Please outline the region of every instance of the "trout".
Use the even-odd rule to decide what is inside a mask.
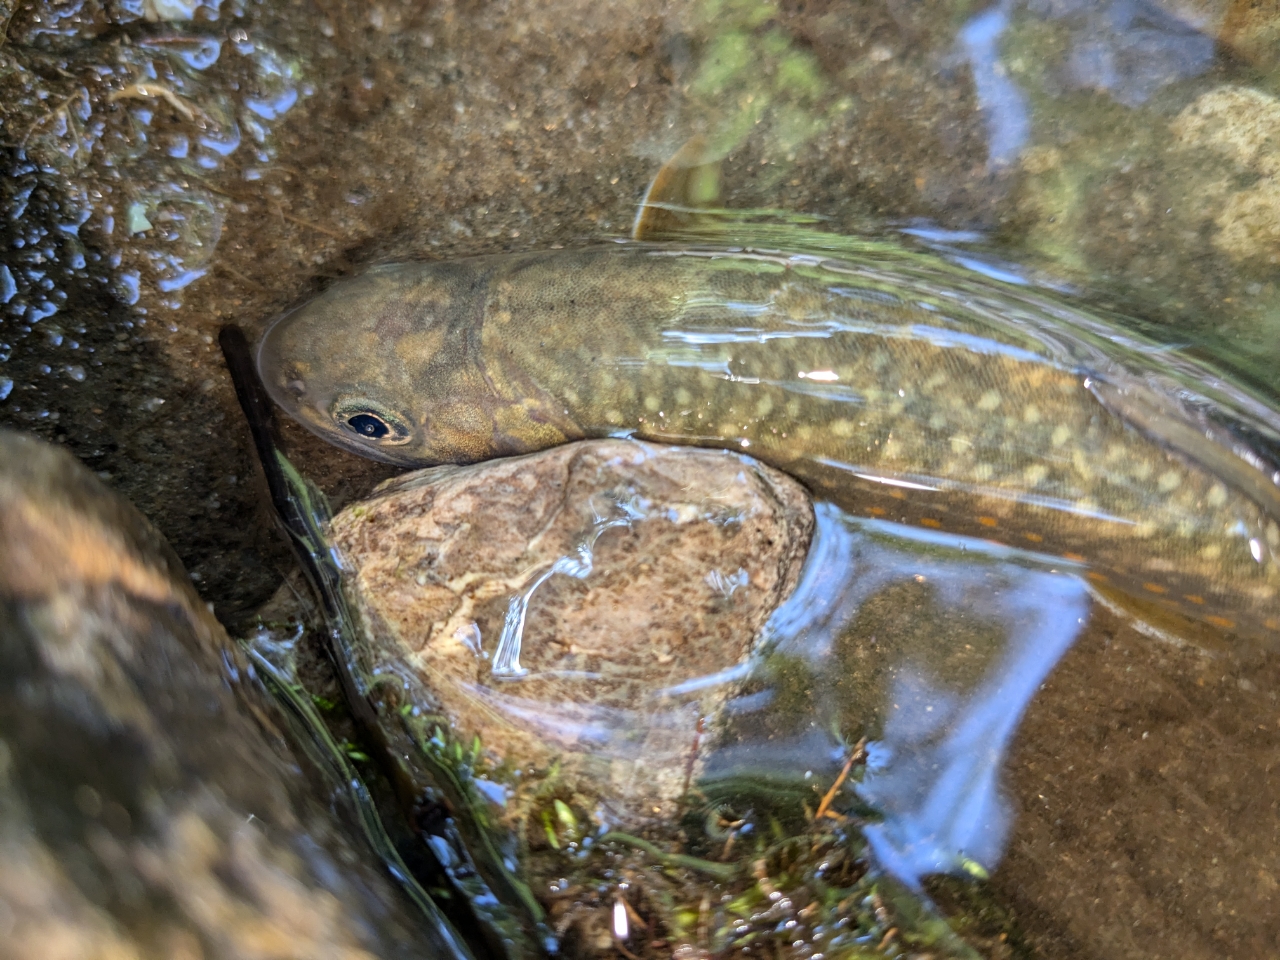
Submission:
[[[530,452],[577,439],[611,436],[732,449],[781,468],[844,509],[943,532],[973,534],[1075,563],[1100,591],[1270,643],[1280,636],[1280,492],[1262,456],[1178,397],[1114,358],[1101,320],[1067,302],[1016,290],[949,267],[923,268],[924,256],[873,252],[861,259],[667,244],[622,243],[594,248],[486,256],[450,262],[387,264],[338,284],[272,324],[259,349],[259,370],[275,401],[309,429],[349,451],[407,466],[468,462]]]

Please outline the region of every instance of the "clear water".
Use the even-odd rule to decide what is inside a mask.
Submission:
[[[220,610],[243,611],[274,588],[281,555],[268,530],[245,530],[259,493],[243,480],[252,470],[213,340],[227,318],[261,326],[327,278],[376,259],[451,256],[570,243],[624,233],[652,172],[693,133],[704,132],[725,152],[722,198],[731,207],[813,213],[834,234],[905,229],[923,244],[944,243],[975,271],[1073,289],[1138,317],[1156,340],[1212,361],[1274,409],[1280,321],[1280,143],[1280,40],[1267,8],[1229,0],[903,4],[830,2],[512,3],[329,3],[305,13],[277,4],[155,4],[159,19],[82,9],[43,20],[4,6],[5,229],[0,276],[0,419],[66,444],[156,519]],[[1022,662],[1013,652],[959,684],[936,659],[889,655],[869,703],[931,704],[951,719],[933,730],[882,723],[870,739],[898,747],[866,794],[892,810],[881,843],[909,881],[929,856],[973,858],[1003,845],[991,884],[1044,956],[1265,956],[1276,944],[1275,668],[1273,655],[1208,643],[1179,647],[1092,602],[1088,625],[1035,689],[1016,732],[986,720],[960,693],[984,690]],[[919,611],[919,624],[976,620],[1010,652],[1033,619],[1032,584],[1077,584],[1071,574],[1004,557],[950,575],[918,542],[854,525],[847,532],[877,556],[927,577],[889,612]],[[916,773],[969,724],[1005,753],[1003,788],[975,761],[961,761],[935,817],[930,782]],[[368,468],[294,436],[302,468],[344,498],[367,488]],[[1006,608],[963,587],[986,568],[1004,570]],[[829,772],[838,765],[825,731],[813,741]],[[1013,809],[1002,844],[972,824],[998,824]],[[192,113],[143,86],[159,83]]]

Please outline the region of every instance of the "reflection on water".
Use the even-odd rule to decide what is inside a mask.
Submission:
[[[1135,107],[1144,103],[1163,86],[1184,79],[1197,76],[1210,68],[1214,50],[1213,38],[1199,31],[1209,18],[1202,12],[1191,20],[1173,3],[1162,4],[1153,0],[1029,0],[1028,9],[1033,14],[1068,23],[1071,33],[1070,51],[1063,66],[1063,81],[1068,88],[1103,91],[1125,106]]]
[[[768,683],[730,704],[731,722],[724,752],[708,759],[708,778],[730,778],[765,763],[765,776],[803,778],[814,766],[827,767],[843,753],[835,737],[868,735],[866,772],[855,791],[884,817],[864,830],[880,866],[916,890],[923,875],[938,873],[984,874],[998,864],[1010,829],[1009,805],[999,790],[1005,754],[1025,708],[1046,676],[1083,628],[1088,615],[1088,591],[1072,564],[971,538],[930,533],[890,523],[857,519],[825,504],[818,509],[815,536],[799,587],[765,626],[760,674],[766,676],[785,660],[806,672],[811,699],[802,705],[789,701]]]
[[[999,62],[999,41],[1008,24],[1007,4],[999,4],[989,10],[974,17],[960,30],[958,39],[969,63],[978,100],[983,112],[988,134],[988,165],[1006,164],[1016,159],[1028,139],[1030,123],[1026,99]]]

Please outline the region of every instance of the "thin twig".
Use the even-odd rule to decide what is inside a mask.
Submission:
[[[833,784],[823,797],[815,814],[815,820],[833,814],[829,809],[839,789],[847,778],[854,763],[865,758],[866,737],[862,737],[846,761],[839,775]]]
[[[226,263],[220,261],[215,263],[215,268],[220,270],[247,287],[253,288],[260,292],[267,292],[268,288],[264,285],[232,267]]]
[[[274,207],[279,216],[285,220],[321,233],[335,239],[342,240],[346,239],[345,235],[314,223],[297,217],[285,212],[281,204],[272,198],[264,198],[265,202]]]
[[[203,117],[207,116],[196,105],[190,104],[167,87],[159,83],[139,82],[110,93],[107,98],[107,103],[114,103],[124,99],[148,99],[152,98],[163,99],[189,122],[194,122],[198,114]]]
[[[204,178],[192,176],[191,178],[213,192],[240,203],[251,203],[260,201],[270,205],[282,219],[311,229],[336,239],[341,240],[347,239],[346,235],[306,220],[294,216],[284,211],[282,203],[274,198],[258,196],[246,196],[230,192],[211,183]]]

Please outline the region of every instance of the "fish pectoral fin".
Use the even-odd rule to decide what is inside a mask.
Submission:
[[[1233,646],[1231,637],[1224,634],[1225,624],[1230,622],[1234,629],[1238,625],[1212,613],[1198,617],[1182,608],[1175,602],[1156,597],[1142,597],[1131,591],[1091,580],[1088,586],[1095,599],[1114,616],[1140,633],[1179,647],[1188,645],[1214,657],[1229,652]],[[1258,635],[1255,639],[1267,639]]]
[[[692,231],[703,210],[714,207],[720,196],[720,175],[721,157],[712,151],[705,136],[697,134],[687,140],[655,175],[639,208],[633,225],[632,236],[634,240],[656,240],[686,234]]]

